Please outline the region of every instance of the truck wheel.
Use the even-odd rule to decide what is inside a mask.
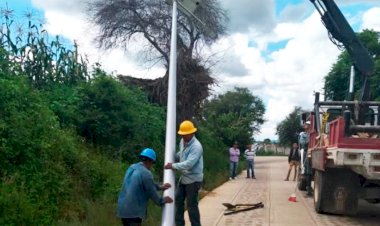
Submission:
[[[316,170],[314,176],[314,207],[316,212],[318,213],[322,213],[324,212],[323,207],[323,197],[324,197],[326,192],[324,191],[326,190],[325,183],[325,177],[323,172]]]
[[[359,180],[356,174],[346,169],[329,169],[324,172],[320,171],[316,171],[314,177],[314,205],[316,212],[321,213],[325,212],[328,213],[348,215],[356,214],[358,206],[358,196]]]

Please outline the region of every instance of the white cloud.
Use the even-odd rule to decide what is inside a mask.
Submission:
[[[363,21],[362,28],[375,29],[373,30],[380,31],[380,7],[375,7],[371,9],[364,13],[363,17]]]
[[[231,77],[222,73],[221,78],[223,84],[229,84],[226,86],[221,86],[222,90],[235,86],[241,86],[250,88],[254,94],[263,98],[266,103],[267,108],[267,112],[265,116],[267,121],[263,126],[262,133],[256,138],[261,139],[268,138],[275,139],[275,126],[282,120],[294,109],[294,106],[301,106],[304,108],[311,108],[313,100],[313,92],[321,90],[323,83],[323,78],[326,74],[339,53],[339,51],[330,41],[317,13],[315,13],[300,23],[279,23],[272,33],[258,36],[252,35],[244,35],[240,34],[231,36],[228,38],[233,50],[239,53],[242,63],[249,69],[250,74],[244,77]],[[290,39],[284,48],[274,52],[268,56],[264,56],[262,51],[269,42],[276,41],[286,40]],[[248,48],[248,40],[253,38],[258,43],[258,47],[254,48]],[[218,49],[218,45],[213,48]]]
[[[309,14],[312,8],[310,4],[310,2],[306,1],[303,2],[298,4],[290,4],[286,6],[283,10],[280,15],[280,19],[284,21],[299,21]]]
[[[69,40],[75,40],[79,47],[79,51],[87,56],[91,64],[92,63],[100,63],[105,70],[111,73],[129,75],[142,78],[155,78],[163,76],[165,72],[163,66],[158,66],[151,68],[146,68],[146,66],[138,64],[138,49],[132,47],[126,51],[119,49],[104,51],[97,48],[94,42],[97,32],[96,27],[88,22],[87,14],[86,16],[85,11],[84,0],[51,0],[46,3],[46,1],[40,0],[32,0],[33,6],[43,9],[46,22],[45,28],[51,35],[59,35],[68,39]]]
[[[369,3],[374,4],[378,3],[378,0],[336,0],[336,3],[339,5],[356,4],[359,3]]]
[[[36,7],[44,10],[51,11],[59,11],[67,13],[69,12],[72,14],[77,14],[82,12],[85,7],[86,0],[31,0],[32,4]]]
[[[266,104],[267,109],[266,118],[267,122],[263,126],[261,134],[256,137],[260,140],[267,138],[275,139],[275,127],[282,120],[293,110],[295,106],[300,106],[305,109],[311,109],[314,98],[313,91],[322,91],[324,77],[328,72],[335,61],[340,52],[328,39],[327,32],[321,23],[319,14],[315,12],[311,16],[300,22],[279,22],[273,30],[266,34],[260,34],[253,32],[246,34],[233,35],[228,37],[230,45],[229,49],[233,49],[239,53],[241,60],[249,70],[249,75],[243,77],[233,78],[222,72],[219,80],[224,84],[218,91],[224,91],[234,86],[241,86],[250,88],[254,94],[263,98]],[[357,19],[363,28],[371,28],[380,31],[380,7],[374,7],[366,11],[361,13]],[[284,48],[271,53],[267,56],[264,54],[270,42],[279,42],[277,41],[289,40]],[[253,48],[248,48],[248,42],[253,40],[257,46]],[[345,4],[361,2],[364,1],[352,1]],[[213,48],[218,49],[217,45]],[[374,1],[365,1],[370,3]]]
[[[275,10],[274,12],[275,4],[275,0],[240,0],[236,1],[228,0],[221,0],[224,7],[228,11],[230,18],[230,27],[233,32],[238,32],[245,33],[250,30],[254,30],[258,32],[266,32],[270,31],[274,27],[276,23],[275,18]]]
[[[262,139],[266,138],[275,139],[275,126],[282,120],[298,105],[309,110],[313,105],[313,91],[320,91],[323,85],[323,78],[327,73],[340,52],[330,41],[317,13],[313,14],[302,20],[303,14],[299,11],[304,5],[297,6],[288,8],[280,17],[289,18],[285,21],[276,21],[274,5],[274,0],[266,1],[259,0],[255,1],[242,0],[238,2],[227,0],[221,1],[231,8],[233,18],[231,22],[236,25],[240,25],[244,27],[231,29],[241,33],[234,33],[217,42],[211,49],[224,55],[220,65],[215,67],[214,73],[219,84],[214,91],[219,93],[231,89],[235,86],[248,87],[256,95],[261,97],[265,102],[267,109],[265,117],[267,121],[262,128],[262,133],[256,137]],[[48,23],[45,28],[52,34],[59,34],[71,40],[77,40],[81,51],[87,54],[92,61],[101,61],[103,66],[109,71],[141,77],[157,77],[164,74],[164,69],[158,66],[148,71],[136,63],[136,49],[130,49],[126,52],[119,49],[105,53],[95,48],[93,41],[96,30],[86,22],[86,18],[76,0],[32,0],[34,5],[43,9]],[[360,14],[359,22],[362,23],[362,28],[372,28],[380,31],[380,7],[374,7],[369,10]],[[285,47],[273,52],[268,52],[268,44],[278,42],[287,40]],[[346,4],[362,2],[373,3],[378,3],[378,0],[352,0],[348,1],[338,1],[338,4]],[[299,13],[296,18],[292,18],[291,12]],[[254,47],[247,46],[251,41],[255,43]],[[239,13],[241,8],[245,9],[243,13]]]

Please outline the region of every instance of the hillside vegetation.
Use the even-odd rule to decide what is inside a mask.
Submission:
[[[102,70],[100,64],[90,68],[86,60],[79,55],[75,44],[70,50],[62,44],[59,37],[52,38],[29,20],[25,34],[13,34],[13,20],[6,14],[2,20],[5,28],[0,33],[0,193],[0,225],[120,225],[115,213],[117,197],[125,171],[129,165],[137,161],[139,152],[145,147],[152,147],[158,152],[158,160],[153,172],[158,181],[162,181],[165,133],[165,107],[150,103],[146,94],[136,86],[127,86]],[[199,129],[197,136],[202,143],[205,151],[205,179],[204,188],[208,191],[225,181],[228,175],[227,144],[222,142],[222,138],[211,129],[216,127],[194,118]],[[146,225],[158,225],[161,213],[159,208],[152,205]]]

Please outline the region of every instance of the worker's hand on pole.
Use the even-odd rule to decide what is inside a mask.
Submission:
[[[165,190],[171,187],[171,184],[170,183],[166,183],[161,186],[161,190]]]
[[[164,202],[167,203],[172,203],[173,201],[173,199],[168,196],[165,196],[164,198]]]
[[[173,165],[172,167],[173,164],[171,163],[167,163],[164,167],[164,169],[173,169]]]

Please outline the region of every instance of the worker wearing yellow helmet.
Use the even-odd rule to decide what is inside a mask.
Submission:
[[[192,226],[201,226],[198,204],[198,193],[203,181],[203,149],[201,144],[194,135],[197,129],[191,121],[185,120],[180,125],[178,133],[182,138],[179,145],[180,149],[176,156],[177,163],[168,163],[165,165],[165,169],[172,169],[181,171],[182,175],[179,181],[179,185],[177,189],[175,198],[176,204],[176,211],[175,218],[176,226],[185,226],[184,213],[184,204],[186,200],[189,217]]]

